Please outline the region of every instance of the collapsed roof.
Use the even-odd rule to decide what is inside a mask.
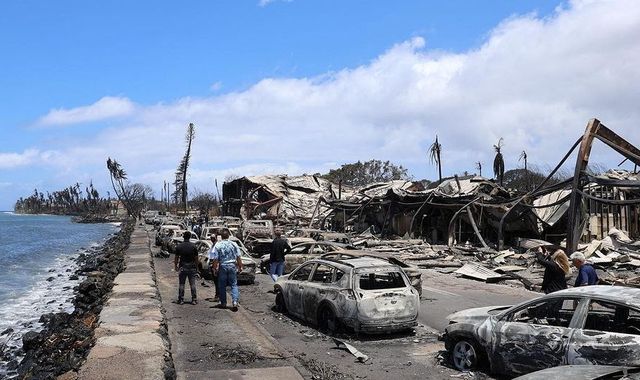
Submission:
[[[225,182],[223,186],[223,195],[225,214],[241,217],[245,219],[278,219],[283,222],[304,221],[310,219],[320,198],[332,199],[338,197],[340,192],[346,196],[352,195],[352,190],[344,187],[339,190],[338,186],[320,177],[311,175],[292,176],[282,175],[259,175],[239,178],[229,182]]]

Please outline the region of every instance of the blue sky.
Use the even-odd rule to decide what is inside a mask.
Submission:
[[[559,1],[403,1],[399,2],[369,1],[275,1],[261,7],[258,1],[194,1],[185,6],[169,1],[124,1],[90,2],[80,0],[56,2],[30,1],[6,1],[0,7],[0,44],[5,51],[2,70],[2,87],[0,109],[2,127],[12,128],[27,125],[51,108],[82,106],[106,95],[124,95],[144,104],[166,101],[188,96],[211,96],[214,83],[220,83],[220,92],[244,90],[264,77],[303,77],[365,64],[396,43],[418,36],[424,36],[431,50],[462,51],[479,45],[494,26],[510,15],[534,12],[546,16]],[[19,148],[27,146],[21,137],[12,142]]]
[[[194,158],[193,180],[201,190],[210,190],[212,178],[277,171],[314,172],[357,159],[382,158],[405,164],[416,178],[434,177],[420,152],[437,132],[445,135],[443,143],[452,156],[447,172],[473,171],[471,162],[490,159],[490,149],[476,157],[476,140],[491,148],[490,141],[503,136],[512,154],[525,149],[544,151],[555,147],[541,145],[549,136],[544,130],[527,136],[527,128],[513,130],[535,110],[550,124],[573,127],[561,144],[580,135],[589,117],[604,114],[626,128],[636,122],[636,76],[619,78],[632,70],[626,66],[602,75],[612,84],[625,83],[626,100],[621,104],[614,99],[619,87],[599,89],[608,97],[606,109],[580,94],[595,72],[602,72],[602,64],[577,73],[571,57],[589,57],[599,45],[631,55],[620,65],[635,63],[638,41],[618,38],[637,32],[637,23],[630,19],[639,7],[633,2],[606,7],[584,0],[568,3],[556,1],[318,1],[302,0],[261,2],[257,1],[191,1],[187,5],[168,1],[57,1],[4,1],[0,6],[0,44],[4,58],[0,70],[0,209],[10,209],[15,199],[33,189],[56,190],[71,182],[92,180],[107,189],[106,155],[116,156],[129,171],[132,182],[148,182],[157,189],[176,167],[182,151],[182,130],[191,120],[197,124],[199,149]],[[617,43],[609,44],[599,35],[581,32],[575,23],[588,20],[605,11],[611,14],[600,23],[601,33]],[[531,86],[559,84],[564,94],[532,94]],[[342,142],[334,144],[318,143],[317,153],[293,146],[311,146],[328,137]],[[404,149],[406,135],[414,134],[418,145]],[[258,146],[265,135],[273,150]],[[464,113],[458,111],[476,107],[483,111]],[[541,165],[556,158],[539,156]]]

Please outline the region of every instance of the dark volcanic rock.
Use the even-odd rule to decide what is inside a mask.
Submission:
[[[66,372],[79,369],[95,340],[93,334],[102,306],[113,286],[113,279],[124,269],[124,252],[129,244],[134,225],[132,221],[123,223],[120,232],[109,238],[102,248],[89,254],[80,254],[78,262],[80,268],[73,277],[78,278],[78,274],[84,274],[88,277],[74,288],[75,294],[74,302],[75,309],[73,313],[51,313],[42,315],[40,320],[44,329],[39,332],[28,332],[23,335],[23,343],[24,359],[15,367],[21,379],[53,379]]]

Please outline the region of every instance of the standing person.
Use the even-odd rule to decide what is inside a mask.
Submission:
[[[547,294],[567,288],[566,277],[570,272],[569,260],[563,250],[559,249],[550,256],[544,247],[539,247],[536,253],[537,261],[545,267],[542,285],[542,289],[546,295]]]
[[[209,269],[210,269],[212,277],[214,283],[215,291],[214,301],[212,302],[219,302],[219,295],[218,278],[218,274],[217,270],[214,270],[213,263],[213,261],[210,261]],[[211,259],[213,256],[213,251],[215,247],[217,240],[217,236],[215,232],[211,234],[210,239],[212,243],[212,246],[208,252],[207,256]]]
[[[227,302],[226,287],[231,285],[232,307],[232,311],[237,311],[239,298],[239,291],[237,283],[237,272],[242,271],[243,267],[239,248],[236,243],[228,240],[230,232],[226,229],[222,229],[221,234],[222,240],[216,243],[210,257],[213,262],[213,270],[218,273],[218,289],[220,302],[219,307],[226,308]]]
[[[579,272],[574,287],[592,285],[596,285],[599,280],[596,272],[592,265],[586,262],[585,256],[580,252],[574,252],[570,257],[574,266],[578,267]]]
[[[275,234],[275,238],[272,243],[270,257],[270,275],[274,282],[276,281],[278,277],[283,275],[284,271],[285,263],[285,255],[291,251],[291,248],[287,240],[281,237],[281,231],[276,229]]]
[[[202,235],[202,227],[200,223],[193,228],[193,230],[197,235],[200,238],[202,238],[201,233]]]
[[[188,278],[191,292],[191,304],[197,304],[196,284],[195,277],[197,273],[197,264],[198,252],[196,246],[189,241],[191,234],[187,230],[183,234],[184,241],[177,246],[175,250],[175,257],[174,262],[175,270],[179,272],[179,290],[177,304],[184,304],[184,290],[186,277]]]

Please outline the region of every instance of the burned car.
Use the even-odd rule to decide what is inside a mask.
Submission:
[[[515,375],[523,374],[560,365],[605,365],[640,366],[640,289],[626,287],[595,285],[568,289],[552,293],[514,306],[488,307],[465,310],[448,316],[450,323],[446,328],[443,337],[446,349],[451,353],[453,365],[460,370],[470,370],[487,365],[493,373]]]
[[[155,236],[155,245],[157,246],[161,246],[164,239],[168,236],[172,235],[174,230],[180,230],[182,229],[180,225],[176,224],[164,224],[166,225],[162,225],[158,231]]]
[[[542,380],[561,379],[584,380],[640,380],[640,367],[628,367],[618,366],[596,365],[589,366],[579,365],[568,365],[549,368],[518,377],[512,380]]]
[[[210,267],[210,261],[208,256],[208,252],[214,244],[209,240],[200,240],[195,243],[198,253],[198,270],[202,278],[208,279],[212,279]],[[251,284],[255,282],[256,267],[256,263],[249,255],[245,248],[241,246],[239,246],[241,253],[241,257],[243,265],[243,270],[237,274],[237,278],[238,282]]]
[[[289,240],[293,242],[296,239],[302,240],[303,239],[311,239],[317,241],[326,241],[339,243],[347,245],[352,245],[352,241],[348,234],[343,233],[311,228],[294,228],[294,229],[287,231],[286,235]]]
[[[405,273],[397,266],[376,258],[365,257],[349,260],[337,260],[313,259],[301,265],[290,274],[280,277],[274,285],[276,309],[282,312],[287,312],[308,322],[316,324],[323,330],[333,332],[342,327],[347,327],[358,333],[385,333],[410,329],[416,325],[420,302],[417,292],[411,285]]]
[[[313,241],[294,245],[289,253],[285,255],[285,264],[284,273],[289,273],[301,264],[308,260],[318,257],[326,253],[348,248],[350,247],[338,243],[326,242],[319,242]],[[270,263],[270,254],[266,254],[261,257],[260,268],[263,273],[269,273]]]
[[[186,230],[173,230],[168,236],[164,238],[161,244],[162,249],[166,250],[170,253],[174,253],[176,246],[184,241],[184,233],[187,232],[190,234],[190,239],[192,242],[198,240],[199,238],[195,232]]]
[[[417,290],[419,295],[422,296],[422,272],[417,266],[409,264],[389,253],[364,250],[339,250],[320,256],[323,258],[343,260],[347,260],[362,257],[372,257],[384,260],[396,265],[400,266],[409,278],[412,286]]]
[[[271,248],[271,244],[274,238],[274,231],[273,222],[270,220],[246,220],[240,225],[241,238],[250,253],[256,257],[259,257],[264,254],[270,252]]]
[[[213,235],[219,236],[221,235],[223,230],[226,230],[229,234],[230,238],[236,236],[230,231],[228,227],[224,226],[207,226],[202,229],[201,236],[202,239],[208,239]]]

